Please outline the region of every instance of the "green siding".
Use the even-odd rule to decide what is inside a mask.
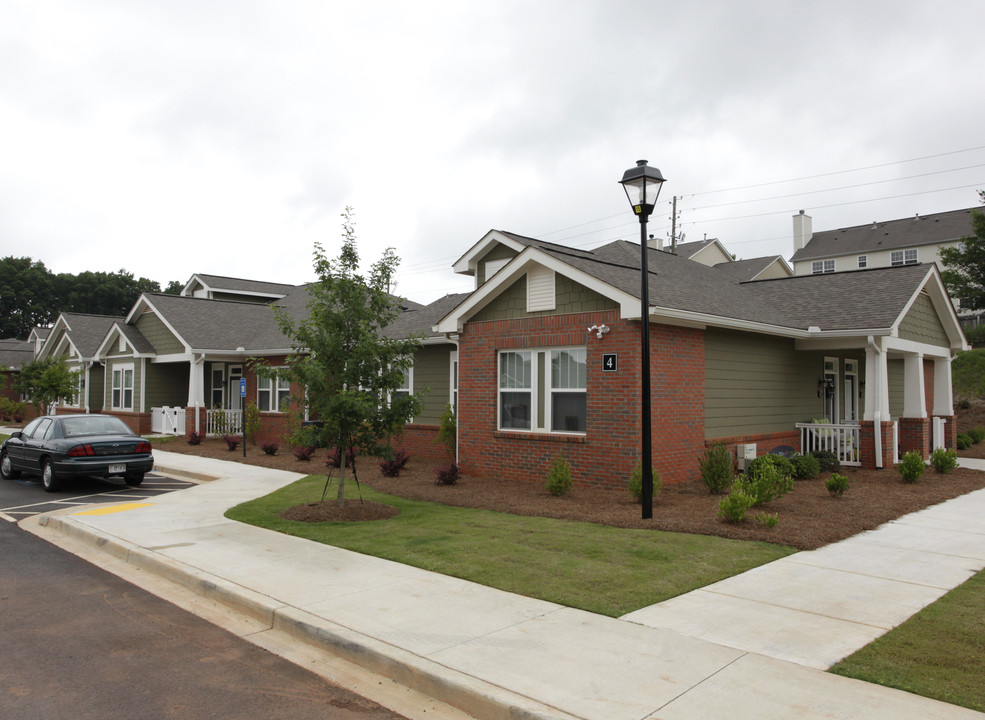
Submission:
[[[414,393],[424,392],[423,402],[424,406],[423,411],[415,418],[415,422],[429,424],[438,424],[446,406],[450,401],[450,353],[455,350],[455,345],[424,346],[415,354],[413,371]]]
[[[941,321],[930,297],[924,293],[920,293],[910,310],[900,323],[899,336],[903,339],[910,340],[942,347],[949,347],[950,343]]]
[[[104,409],[103,405],[105,378],[105,369],[103,365],[99,364],[95,364],[90,368],[89,375],[89,384],[87,390],[90,408],[94,412],[99,412]]]
[[[500,243],[496,245],[480,259],[477,264],[477,286],[480,286],[486,282],[485,269],[485,263],[488,261],[493,261],[505,259],[511,259],[517,256],[518,252],[507,246]]]
[[[860,371],[864,366],[864,353],[837,353],[813,351],[797,351],[793,340],[726,330],[708,329],[705,334],[705,438],[794,430],[795,423],[808,421],[823,412],[823,401],[817,397],[817,382],[823,375],[825,355],[859,360]]]
[[[887,362],[887,375],[889,386],[889,409],[891,417],[895,419],[903,416],[904,410],[904,360],[889,359]]]
[[[150,343],[158,354],[173,354],[185,352],[185,347],[177,337],[173,334],[156,314],[147,311],[137,319],[135,326]]]
[[[188,401],[189,364],[185,363],[177,363],[155,364],[151,363],[147,368],[146,397],[146,409],[157,407],[185,407]]]
[[[526,275],[520,278],[472,317],[470,321],[483,321],[512,319],[541,316],[603,311],[618,309],[618,303],[560,274],[555,274],[556,305],[554,310],[531,312],[527,312],[527,282]]]
[[[139,359],[126,355],[107,358],[106,365],[103,398],[103,407],[106,411],[113,409],[112,400],[112,374],[115,367],[122,365],[132,365],[134,370],[133,391],[133,402],[132,411],[139,412],[143,410],[140,393],[142,384],[141,380],[143,372],[143,362]]]

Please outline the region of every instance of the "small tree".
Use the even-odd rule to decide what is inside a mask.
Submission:
[[[985,309],[985,215],[979,211],[972,211],[971,216],[973,235],[962,239],[960,244],[954,247],[941,248],[940,255],[943,267],[942,277],[950,294],[959,299],[963,310]],[[979,191],[980,198],[985,202],[985,191]]]
[[[62,358],[47,358],[40,360],[33,360],[23,365],[14,382],[15,390],[28,399],[41,415],[48,413],[51,407],[60,400],[73,400],[78,391],[78,374],[70,369]]]
[[[341,253],[334,261],[327,258],[321,244],[315,243],[314,267],[318,280],[307,287],[309,298],[304,317],[297,317],[282,309],[275,309],[280,330],[292,340],[292,353],[287,360],[287,372],[290,380],[306,392],[308,406],[322,422],[322,445],[340,448],[344,457],[354,449],[380,456],[390,450],[388,439],[421,410],[421,402],[415,394],[399,392],[420,342],[416,338],[388,337],[385,330],[401,313],[397,298],[389,294],[399,260],[389,247],[371,269],[367,278],[360,274],[352,209],[347,207],[344,214]],[[341,464],[337,504],[345,505],[345,467]],[[254,368],[261,374],[271,371],[254,363]]]

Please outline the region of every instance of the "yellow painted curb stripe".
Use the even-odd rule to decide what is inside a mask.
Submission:
[[[73,514],[77,515],[103,515],[126,511],[132,509],[136,509],[152,505],[152,503],[130,503],[124,504],[97,508]]]

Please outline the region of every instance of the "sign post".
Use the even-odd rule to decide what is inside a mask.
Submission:
[[[240,381],[241,413],[242,439],[243,447],[243,457],[246,458],[246,404],[245,400],[246,394],[246,378],[241,376]]]

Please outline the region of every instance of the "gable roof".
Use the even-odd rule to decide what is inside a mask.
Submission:
[[[670,253],[650,248],[648,252],[650,320],[702,327],[709,325],[804,338],[813,337],[816,328],[849,336],[864,333],[892,334],[899,320],[922,288],[932,282],[938,310],[950,325],[949,335],[955,348],[965,345],[952,306],[947,298],[935,264],[881,268],[870,271],[782,278],[750,282],[740,281],[719,267],[710,267]],[[472,293],[439,321],[437,330],[448,333],[459,332],[467,320],[528,271],[533,264],[543,265],[618,302],[623,318],[640,318],[640,245],[619,240],[587,252],[553,245],[531,243],[483,286]]]
[[[971,213],[982,209],[978,207],[875,223],[814,233],[804,247],[794,253],[790,261],[795,262],[905,248],[956,241],[973,234]]]
[[[738,282],[753,281],[774,265],[779,265],[785,275],[790,276],[793,272],[787,263],[780,255],[738,260],[716,264],[715,268],[725,273],[734,280]]]
[[[182,294],[192,295],[196,290],[201,289],[211,293],[216,292],[260,298],[278,299],[291,293],[297,286],[287,284],[228,277],[202,273],[196,273],[191,277],[182,290]]]
[[[61,313],[56,320],[38,354],[39,357],[51,356],[67,345],[69,349],[69,355],[73,354],[82,359],[94,358],[105,337],[114,324],[123,321],[122,317],[114,316],[74,313]]]

